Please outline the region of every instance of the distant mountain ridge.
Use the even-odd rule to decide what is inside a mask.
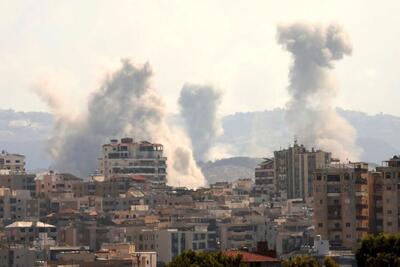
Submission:
[[[210,184],[220,181],[232,181],[241,178],[254,178],[254,170],[257,165],[262,161],[262,159],[246,157],[233,157],[207,162],[199,162],[198,164],[207,180]]]
[[[222,118],[222,126],[224,133],[217,140],[218,145],[226,146],[232,157],[242,156],[260,158],[272,156],[273,151],[287,146],[293,142],[293,135],[287,127],[285,119],[285,110],[280,108],[271,110],[231,114]],[[43,112],[17,112],[11,109],[5,110],[0,110],[0,150],[6,150],[10,152],[21,153],[27,156],[27,169],[48,168],[51,162],[47,148],[48,140],[51,135],[54,121],[51,114]],[[337,108],[338,113],[348,120],[357,131],[357,144],[364,150],[361,159],[365,161],[379,163],[395,154],[400,154],[400,140],[397,136],[400,132],[400,117],[384,114],[369,115],[365,113]],[[245,158],[215,161],[213,164],[207,163],[203,166],[205,174],[217,166],[221,168],[217,172],[224,173],[223,169],[235,169],[231,166],[241,167],[232,173],[242,173],[245,177],[251,166],[241,166],[242,161],[246,162]],[[174,114],[170,119],[171,124],[181,124],[181,119]]]

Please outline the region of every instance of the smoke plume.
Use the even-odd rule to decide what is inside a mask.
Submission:
[[[179,99],[180,111],[185,123],[186,129],[191,139],[194,151],[195,159],[199,161],[205,161],[210,159],[210,149],[214,143],[215,139],[222,131],[217,115],[218,106],[221,104],[221,93],[211,86],[206,86],[191,84],[185,84],[181,90]]]
[[[288,89],[290,100],[287,104],[287,112],[286,117],[290,128],[305,145],[318,147],[333,152],[333,155],[342,159],[357,160],[360,154],[360,149],[355,145],[356,133],[353,127],[343,118],[338,115],[332,105],[332,101],[336,93],[337,88],[334,79],[330,73],[334,66],[334,62],[352,53],[352,46],[347,35],[339,25],[331,24],[326,26],[303,23],[288,24],[278,26],[278,42],[288,51],[292,53],[293,61],[289,76],[290,82]]]
[[[69,120],[62,116],[58,116],[57,109],[54,105],[56,97],[52,96],[50,90],[40,90],[39,95],[43,100],[47,101],[56,117],[55,135],[50,144],[55,169],[69,172],[84,176],[89,174],[97,168],[97,159],[100,153],[101,145],[115,137],[131,136],[138,140],[144,140],[164,144],[164,152],[168,159],[168,184],[178,186],[186,186],[192,188],[200,187],[205,185],[204,177],[194,161],[189,142],[184,134],[177,130],[172,131],[167,124],[164,104],[160,96],[150,85],[150,79],[153,74],[149,65],[137,66],[132,64],[127,60],[123,60],[121,68],[106,78],[100,89],[93,94],[88,103],[87,114],[81,115],[82,119]]]

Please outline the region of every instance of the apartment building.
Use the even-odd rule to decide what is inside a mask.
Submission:
[[[255,179],[254,190],[256,195],[261,197],[262,201],[271,200],[275,197],[277,190],[276,191],[275,172],[275,163],[274,159],[267,158],[257,166],[255,170]]]
[[[49,237],[56,241],[57,234],[56,227],[53,225],[48,224],[38,221],[17,221],[5,227],[5,235],[8,241],[13,244],[18,244],[33,245],[34,242],[37,242],[44,238],[46,239]]]
[[[294,145],[288,148],[274,152],[275,166],[275,179],[277,192],[286,192],[286,196],[288,199],[297,198],[304,198],[311,197],[313,192],[312,189],[312,183],[313,175],[316,169],[321,168],[331,162],[331,153],[313,149],[309,151],[302,145],[298,145],[295,140]],[[281,197],[285,197],[283,194]]]
[[[73,189],[75,185],[81,183],[83,180],[71,174],[65,173],[56,173],[50,170],[50,172],[38,175],[35,179],[36,187],[36,193],[42,196],[46,196],[47,197],[60,195],[68,193],[73,193],[74,191]]]
[[[167,171],[166,159],[163,155],[163,146],[160,144],[154,144],[146,141],[138,142],[134,142],[132,138],[122,138],[120,142],[116,139],[112,139],[110,143],[102,145],[102,152],[101,156],[98,160],[99,164],[99,173],[105,177],[105,180],[108,180],[115,176],[130,174],[144,177],[148,181],[157,184],[165,184]]]
[[[383,219],[384,221],[383,212],[383,204],[384,206],[383,197],[383,193],[384,189],[382,176],[381,172],[372,171],[368,173],[368,184],[369,206],[369,233],[374,234],[383,233]]]
[[[376,171],[382,174],[379,181],[381,185],[381,203],[377,202],[375,203],[376,207],[376,212],[379,212],[381,210],[378,208],[382,208],[382,224],[383,232],[388,233],[396,233],[400,232],[400,166],[400,157],[394,156],[388,160],[383,162],[383,166],[377,167]],[[374,194],[379,195],[379,191]],[[379,220],[378,225],[379,227]]]
[[[24,173],[25,171],[25,156],[17,154],[11,154],[3,150],[0,154],[0,171],[2,170],[6,171],[10,173]]]
[[[255,250],[257,247],[257,241],[266,241],[267,233],[267,223],[244,221],[230,221],[232,222],[223,223],[219,224],[219,234],[221,250],[238,249],[244,249]]]
[[[48,209],[48,201],[45,199],[40,199],[32,198],[29,190],[12,190],[8,188],[0,188],[0,221],[10,221],[21,220],[27,218],[36,218],[41,217],[47,215]]]
[[[29,190],[32,196],[36,195],[36,188],[35,179],[36,175],[34,174],[17,173],[7,174],[1,174],[0,172],[0,187],[4,187],[9,188],[12,190]]]
[[[166,263],[170,262],[173,258],[177,256],[183,252],[189,250],[198,251],[202,251],[209,250],[209,235],[214,236],[215,233],[209,232],[206,227],[193,227],[190,229],[161,229],[157,231],[156,240],[156,249],[159,261]]]
[[[28,247],[21,245],[13,245],[8,247],[4,247],[0,249],[0,267],[30,267],[41,266],[39,264],[45,260],[46,255],[40,248],[36,247]]]
[[[367,181],[368,177],[368,163],[350,163],[346,164],[336,163],[321,169],[316,170],[314,178],[314,217],[315,235],[322,235],[322,239],[329,240],[331,247],[351,249],[355,246],[358,241],[368,234],[369,226],[369,206],[368,185]]]

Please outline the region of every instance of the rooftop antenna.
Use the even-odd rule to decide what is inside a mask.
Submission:
[[[297,143],[297,137],[298,136],[294,135],[294,144],[296,147]]]

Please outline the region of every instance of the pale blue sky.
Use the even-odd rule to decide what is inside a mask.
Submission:
[[[400,1],[342,1],[334,0],[296,1],[203,1],[98,1],[4,1],[0,2],[0,107],[26,111],[48,110],[46,106],[30,89],[35,82],[46,80],[61,94],[65,95],[66,102],[71,108],[82,107],[88,95],[100,85],[104,73],[118,66],[120,59],[127,57],[138,63],[149,61],[154,71],[153,85],[165,99],[170,112],[177,111],[176,103],[181,87],[185,82],[214,84],[224,92],[222,113],[270,109],[284,106],[287,100],[286,87],[288,83],[289,54],[283,51],[276,43],[276,24],[282,22],[305,21],[326,23],[334,21],[340,23],[348,32],[353,42],[353,55],[339,62],[335,71],[339,84],[339,92],[335,103],[341,107],[373,113],[381,112],[400,115],[398,62],[400,58]]]

